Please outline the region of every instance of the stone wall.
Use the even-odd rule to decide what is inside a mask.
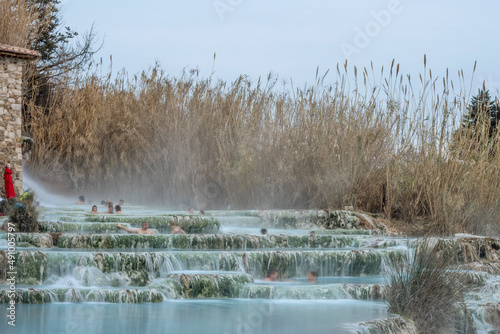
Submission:
[[[9,57],[0,55],[0,158],[1,178],[0,195],[4,196],[5,192],[3,178],[6,164],[13,172],[12,177],[14,184],[16,195],[22,196],[22,158],[21,135],[22,115],[21,117],[22,95],[22,83],[23,59],[13,57]]]

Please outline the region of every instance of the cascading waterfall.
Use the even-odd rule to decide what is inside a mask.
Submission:
[[[379,275],[383,272],[382,259],[388,256],[401,256],[405,253],[399,249],[362,250],[354,249],[352,250],[266,250],[242,251],[196,251],[182,252],[178,251],[166,252],[159,251],[149,252],[49,252],[26,250],[18,253],[16,259],[19,282],[23,284],[42,284],[47,277],[71,275],[82,268],[94,268],[104,275],[109,275],[113,273],[120,273],[129,277],[138,275],[144,279],[140,285],[147,283],[151,278],[158,277],[163,273],[168,273],[170,269],[179,270],[210,270],[235,271],[241,268],[256,278],[264,278],[264,273],[270,268],[277,269],[283,278],[304,277],[309,270],[317,270],[320,276],[346,276]]]
[[[15,233],[16,243],[31,247],[52,247],[53,244],[60,248],[87,248],[91,249],[138,248],[201,249],[232,249],[236,250],[245,249],[290,248],[317,248],[322,249],[337,248],[383,248],[392,247],[402,244],[401,240],[382,238],[373,239],[369,236],[341,235],[300,236],[292,235],[287,236],[277,235],[269,235],[265,236],[249,235],[199,234],[175,235],[164,234],[146,235],[124,234],[110,234],[109,232],[95,233],[50,232],[52,233]],[[104,225],[99,228],[106,229]]]
[[[288,284],[284,285],[258,284],[247,284],[241,288],[239,298],[246,298],[268,299],[301,300],[326,300],[345,299],[368,300],[383,300],[384,287],[376,284],[361,284],[357,285],[349,284],[323,284],[319,285],[315,284]]]
[[[173,301],[197,301],[194,313],[202,304],[215,311],[222,307],[221,313],[237,320],[229,332],[244,330],[249,333],[261,333],[264,325],[273,327],[273,318],[292,314],[299,320],[305,311],[312,318],[321,313],[323,303],[327,303],[329,312],[321,320],[325,330],[335,328],[335,332],[382,333],[414,333],[415,329],[411,321],[387,313],[383,302],[386,289],[389,257],[403,258],[411,255],[421,240],[386,237],[378,229],[363,230],[363,217],[348,211],[309,210],[305,211],[214,211],[205,216],[145,209],[146,213],[141,216],[141,208],[134,207],[130,215],[91,215],[76,204],[43,209],[39,233],[15,233],[16,290],[11,294],[7,281],[8,252],[5,233],[0,233],[0,304],[15,301],[19,307],[27,307],[31,304],[49,304],[66,303],[70,305],[100,303],[155,305],[173,308],[192,304],[169,304]],[[495,261],[499,259],[500,241],[492,238],[475,238],[469,236],[451,239],[435,239],[434,243],[442,248],[459,245],[457,259],[468,270],[466,304],[479,332],[487,332],[495,328],[495,314],[500,308],[500,270]],[[128,234],[116,228],[116,222],[136,229],[145,220],[157,233],[150,235]],[[189,234],[171,235],[168,225],[175,215]],[[270,282],[264,280],[269,269],[277,270],[278,281]],[[317,283],[309,283],[305,277],[311,270],[318,273]],[[268,228],[268,235],[259,234],[262,227]],[[251,316],[259,316],[259,322],[252,322]],[[112,311],[106,307],[102,312]]]

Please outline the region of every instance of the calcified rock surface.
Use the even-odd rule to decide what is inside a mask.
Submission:
[[[489,303],[491,304],[486,304],[484,305],[484,309],[485,321],[490,324],[495,328],[500,329],[500,303]]]
[[[275,299],[310,300],[352,299],[361,300],[383,300],[383,295],[385,287],[377,284],[331,284],[325,285],[305,284],[297,284],[286,286],[280,286],[265,284],[244,285],[240,290],[240,298]]]
[[[235,235],[213,234],[194,234],[178,235],[158,234],[150,235],[95,233],[50,233],[15,233],[16,243],[29,247],[41,247],[76,248],[102,249],[123,248],[142,249],[146,248],[189,249],[215,249],[224,250],[280,248],[318,248],[322,249],[337,248],[385,248],[400,245],[406,241],[380,237],[375,239],[367,235],[317,235],[313,236],[307,235],[255,235],[243,234]]]
[[[69,302],[73,303],[92,302],[119,303],[154,303],[164,301],[164,296],[166,292],[165,288],[161,291],[154,289],[139,289],[135,288],[127,289],[111,289],[107,288],[97,289],[72,288],[37,289],[33,288],[27,289],[16,289],[14,300],[19,304],[25,303],[30,304],[35,304],[55,302]],[[10,299],[6,290],[0,290],[0,301],[8,304]],[[174,298],[178,297],[174,292],[168,296]]]
[[[26,250],[16,254],[17,272],[17,280],[22,284],[41,284],[51,276],[74,275],[77,271],[94,269],[99,271],[99,275],[108,276],[114,273],[118,273],[128,278],[133,285],[145,286],[152,278],[159,277],[171,270],[218,270],[231,271],[242,270],[261,280],[268,268],[273,268],[279,271],[281,277],[305,277],[308,270],[316,269],[324,276],[356,276],[379,275],[385,271],[383,259],[389,256],[402,256],[404,251],[396,249],[381,249],[379,250],[330,250],[322,251],[306,250],[275,251],[271,250],[222,252],[212,251],[166,252],[47,252]],[[5,251],[0,251],[0,258],[6,258]],[[92,277],[98,277],[95,272]]]
[[[186,274],[171,274],[166,277],[173,279],[180,284],[184,298],[223,298],[227,297],[232,298],[238,297],[241,284],[253,283],[253,279],[251,275],[240,273],[228,273],[206,274]]]
[[[259,211],[259,217],[261,217],[267,226],[274,227],[299,228],[306,229],[321,227],[327,229],[334,229],[338,228],[343,229],[365,229],[367,228],[378,229],[374,226],[367,226],[367,222],[366,219],[362,219],[355,213],[350,211],[328,210],[298,210],[294,211],[290,210],[265,210],[263,211]]]
[[[86,218],[85,221],[90,222],[103,222],[126,223],[133,226],[140,227],[143,221],[148,221],[150,229],[155,229],[162,233],[170,233],[169,223],[175,220],[174,216],[177,217],[177,221],[180,227],[188,233],[214,233],[219,231],[220,223],[218,220],[210,217],[178,215],[158,216],[132,217],[117,215],[94,215]],[[64,218],[71,222],[75,218],[69,217],[62,217],[61,220]],[[73,231],[79,231],[76,227]]]

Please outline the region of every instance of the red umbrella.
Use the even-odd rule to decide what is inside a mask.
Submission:
[[[6,198],[9,199],[15,197],[15,193],[12,179],[11,174],[13,173],[6,165],[5,169],[5,173],[4,176],[5,180],[5,184]]]

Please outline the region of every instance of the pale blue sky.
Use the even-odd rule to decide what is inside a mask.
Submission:
[[[114,71],[124,68],[132,75],[146,69],[157,61],[170,76],[179,76],[183,68],[199,68],[203,77],[210,76],[213,66],[213,53],[217,54],[215,65],[215,76],[231,82],[241,74],[250,75],[254,80],[272,71],[282,78],[292,79],[297,86],[313,82],[317,65],[322,73],[329,69],[328,82],[335,81],[336,64],[349,59],[350,69],[354,64],[360,69],[373,62],[376,69],[389,66],[393,58],[401,64],[401,71],[416,77],[423,67],[423,55],[427,53],[427,62],[434,75],[443,76],[447,67],[454,76],[461,68],[470,83],[474,61],[478,61],[474,82],[476,89],[484,79],[492,95],[500,96],[500,68],[498,61],[500,30],[498,22],[499,0],[485,0],[476,2],[461,0],[381,0],[336,1],[316,0],[307,1],[213,0],[167,1],[163,0],[61,0],[64,23],[82,33],[94,24],[105,44],[98,56],[107,65],[112,54]]]

